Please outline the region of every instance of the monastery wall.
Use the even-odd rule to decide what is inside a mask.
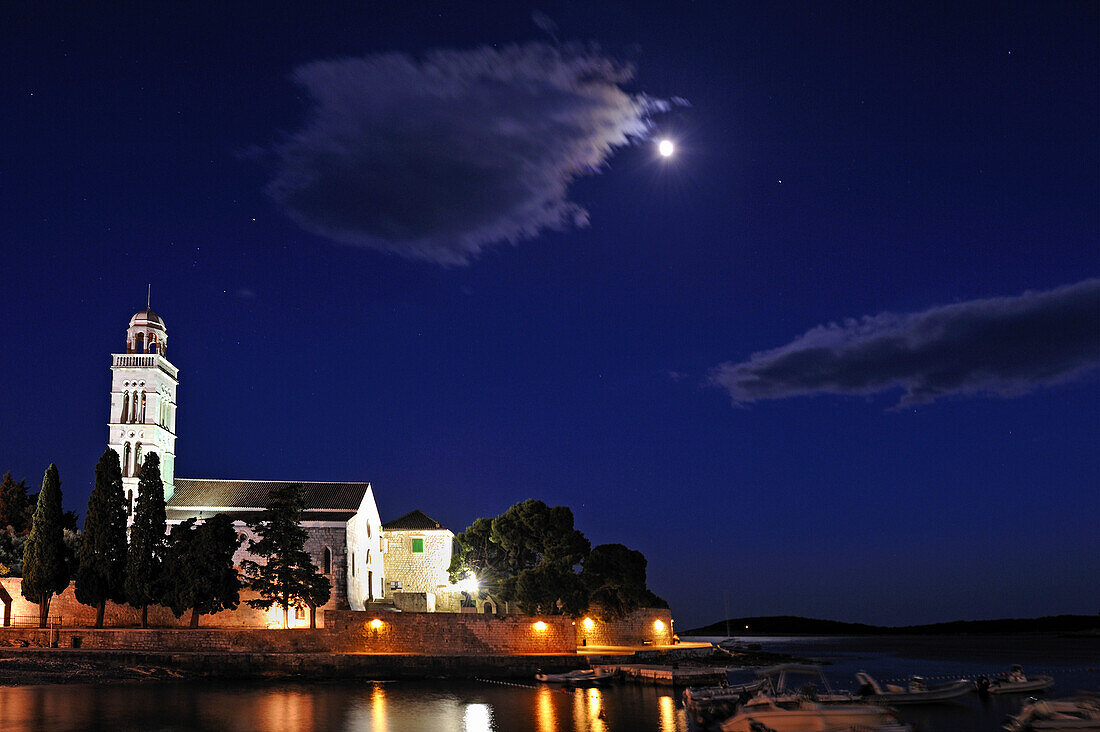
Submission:
[[[569,618],[561,616],[530,617],[514,615],[456,614],[448,613],[380,613],[335,611],[326,614],[326,628],[340,638],[340,651],[368,653],[425,653],[439,655],[477,655],[546,653],[551,654],[574,653],[576,649],[574,631]]]
[[[266,611],[252,608],[243,601],[258,597],[257,593],[242,590],[240,594],[241,602],[235,610],[228,610],[215,614],[200,616],[200,627],[241,628],[265,628],[282,625],[282,608]],[[95,626],[96,609],[77,602],[73,583],[65,591],[51,600],[49,614],[51,618],[60,617],[63,628]],[[28,601],[21,595],[21,578],[0,577],[0,584],[12,598],[10,614],[12,624],[37,625],[39,608],[37,604]],[[140,627],[141,610],[127,605],[108,602],[105,611],[104,627]],[[177,620],[169,608],[152,604],[147,611],[150,628],[172,628],[189,627],[190,611]],[[290,616],[292,627],[308,627],[308,608],[303,618],[295,619],[293,607]],[[317,626],[323,625],[324,608],[317,608]],[[335,609],[335,592],[325,609]],[[0,617],[5,610],[0,606]]]
[[[670,610],[666,608],[654,608],[650,609],[640,609],[618,620],[604,621],[591,614],[575,620],[575,642],[578,647],[586,646],[634,646],[646,644],[657,645],[671,645],[673,641],[673,624]]]

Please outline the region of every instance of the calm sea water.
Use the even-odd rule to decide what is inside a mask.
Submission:
[[[506,732],[510,730],[680,732],[691,730],[676,694],[669,689],[620,685],[602,689],[563,690],[548,686],[438,680],[347,683],[201,683],[0,687],[0,730],[7,732],[102,730],[113,732],[196,730],[226,732],[303,732],[315,730],[391,732]],[[1017,662],[1031,672],[1052,674],[1058,683],[1053,695],[1100,689],[1100,639],[1018,638],[751,638],[768,649],[819,658],[830,663],[823,669],[836,688],[852,688],[854,672],[864,669],[884,681],[915,674],[949,677],[998,672]],[[983,698],[971,694],[960,702],[900,710],[903,720],[918,724],[920,732],[995,732],[1007,714],[1016,712],[1025,699],[1011,696]],[[752,672],[734,672],[734,681]]]

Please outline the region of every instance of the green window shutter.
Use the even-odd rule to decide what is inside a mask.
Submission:
[[[424,538],[412,538],[412,553],[423,553],[424,549]]]

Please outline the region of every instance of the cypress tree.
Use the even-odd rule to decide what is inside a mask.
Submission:
[[[97,607],[96,628],[103,628],[106,601],[125,602],[125,571],[127,556],[125,503],[119,455],[108,447],[99,460],[95,470],[95,485],[89,499],[76,579],[75,591],[78,602]]]
[[[249,550],[251,554],[266,559],[264,565],[250,559],[242,562],[242,569],[252,589],[260,594],[260,598],[245,601],[252,607],[267,609],[277,604],[283,609],[284,627],[289,627],[289,606],[310,606],[312,624],[314,607],[328,601],[327,594],[321,603],[316,602],[323,594],[321,587],[331,588],[328,578],[321,575],[304,546],[309,535],[299,522],[304,509],[303,488],[298,483],[272,489],[269,506],[256,523],[250,525],[260,539],[251,543]]]
[[[166,549],[166,513],[163,484],[160,475],[160,463],[158,454],[151,452],[146,457],[140,473],[138,491],[125,570],[125,594],[129,604],[142,610],[141,628],[148,628],[148,605],[158,602],[158,584]]]
[[[24,548],[23,573],[21,592],[26,599],[39,605],[39,627],[46,628],[50,602],[53,595],[64,591],[69,582],[68,569],[65,562],[65,550],[62,523],[62,501],[59,475],[55,464],[50,464],[45,473],[33,516],[30,535]]]

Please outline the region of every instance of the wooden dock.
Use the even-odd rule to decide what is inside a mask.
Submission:
[[[640,664],[613,664],[611,665],[594,665],[595,669],[613,671],[618,679],[639,684],[686,687],[725,684],[727,680],[726,669],[713,667],[693,667],[675,668],[671,666]]]

